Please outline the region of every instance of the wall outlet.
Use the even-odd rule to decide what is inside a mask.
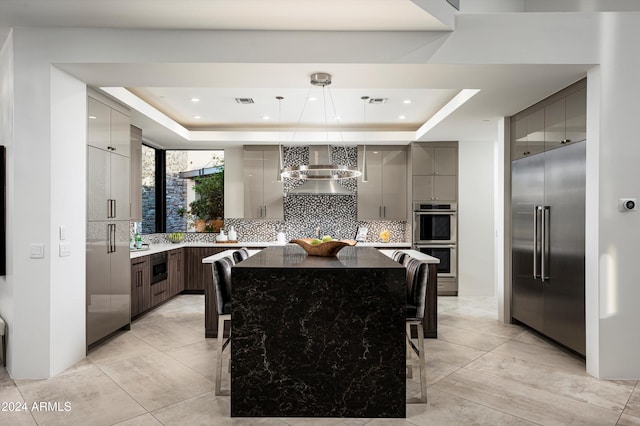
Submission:
[[[60,242],[59,245],[59,256],[62,257],[67,257],[71,255],[71,243],[69,242]]]

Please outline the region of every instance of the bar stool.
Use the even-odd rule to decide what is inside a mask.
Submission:
[[[231,334],[231,326],[229,336],[225,341],[224,336],[225,322],[231,323],[231,269],[235,263],[231,257],[224,257],[214,262],[213,273],[213,277],[216,295],[216,301],[218,317],[218,327],[217,338],[218,342],[216,371],[215,384],[215,396],[226,395],[230,395],[229,390],[221,390],[222,366],[222,358],[224,350],[230,342]]]
[[[409,256],[408,254],[400,250],[395,250],[392,254],[391,258],[395,261],[401,264],[404,264],[404,260]]]
[[[421,397],[407,402],[427,403],[426,369],[425,360],[424,333],[422,325],[426,306],[425,302],[426,298],[428,275],[428,264],[409,256],[409,259],[404,259],[404,264],[406,268],[407,294],[406,331],[407,351],[406,355],[407,361],[407,378],[413,378],[413,367],[418,365],[420,372],[420,381]],[[417,348],[411,339],[411,329],[414,324],[417,328],[418,345]],[[412,352],[418,356],[418,360],[412,359]]]
[[[237,250],[232,253],[233,259],[235,263],[238,263],[248,258],[249,256],[248,249],[244,247]]]

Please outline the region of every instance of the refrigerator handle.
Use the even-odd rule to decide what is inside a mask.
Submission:
[[[533,278],[537,280],[540,276],[538,273],[538,219],[539,215],[538,214],[541,206],[535,205],[533,213]]]
[[[549,242],[549,228],[547,224],[547,217],[550,216],[546,213],[551,211],[549,206],[541,206],[542,216],[541,225],[542,229],[541,242],[541,281],[544,282],[549,279],[546,268],[547,266],[548,240]]]

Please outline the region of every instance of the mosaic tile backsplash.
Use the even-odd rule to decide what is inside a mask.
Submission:
[[[354,195],[287,195],[289,191],[303,182],[292,179],[284,179],[284,220],[231,218],[225,218],[225,229],[233,225],[240,241],[270,242],[275,240],[277,231],[284,231],[288,239],[320,236],[329,235],[338,239],[354,239],[359,227],[368,227],[367,242],[379,242],[379,233],[383,230],[390,230],[390,242],[404,242],[411,241],[411,226],[404,221],[391,221],[379,220],[361,221],[357,220],[357,183],[355,179],[348,179],[341,182]],[[283,162],[285,166],[296,165],[308,163],[309,153],[308,147],[295,146],[289,147],[284,146],[283,151]],[[357,147],[332,146],[331,151],[334,164],[346,164],[357,167]],[[185,233],[185,242],[213,242],[218,233]],[[143,243],[169,243],[164,234],[143,234]],[[131,231],[133,235],[137,228],[133,224]]]

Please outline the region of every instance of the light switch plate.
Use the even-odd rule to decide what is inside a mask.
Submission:
[[[67,230],[65,225],[60,225],[59,232],[59,238],[62,242],[62,240],[66,240],[66,236]]]
[[[71,255],[71,243],[69,242],[60,242],[59,245],[59,256],[62,257],[67,257]]]
[[[44,244],[42,243],[31,243],[30,246],[30,258],[34,259],[43,258],[44,258]]]

